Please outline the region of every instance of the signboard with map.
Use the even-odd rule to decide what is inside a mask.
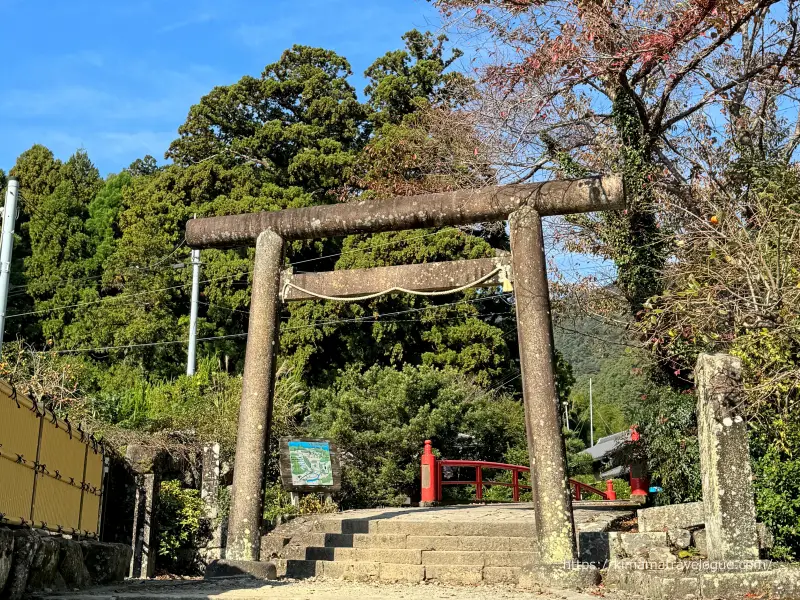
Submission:
[[[335,444],[329,440],[302,438],[281,438],[280,443],[280,467],[282,483],[284,488],[291,491],[312,493],[338,491],[341,485],[340,476],[341,475],[338,451]]]

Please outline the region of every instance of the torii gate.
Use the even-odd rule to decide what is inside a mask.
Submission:
[[[469,284],[496,285],[495,274],[502,263],[489,259],[295,275],[282,273],[285,241],[509,220],[524,405],[539,553],[541,565],[561,565],[577,557],[564,445],[561,433],[561,414],[556,391],[550,306],[541,217],[625,208],[623,182],[617,175],[608,177],[491,187],[479,189],[238,215],[189,220],[185,236],[191,248],[229,247],[255,243],[256,250],[228,535],[227,559],[248,561],[259,560],[266,454],[270,432],[281,301],[304,300],[315,294],[346,296],[377,293],[396,286],[416,290],[442,290]]]

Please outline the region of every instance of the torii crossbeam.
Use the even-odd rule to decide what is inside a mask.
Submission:
[[[393,286],[417,291],[443,289],[442,278],[458,282],[447,289],[485,278],[476,285],[497,285],[499,279],[492,279],[498,262],[463,261],[365,270],[373,273],[368,277],[340,272],[282,276],[285,241],[456,225],[509,219],[512,262],[527,435],[540,562],[545,565],[556,565],[577,558],[571,500],[554,371],[552,329],[541,216],[624,209],[625,195],[620,177],[606,177],[497,187],[259,213],[189,220],[185,237],[192,248],[225,247],[256,243],[256,252],[234,474],[234,482],[228,534],[227,557],[233,560],[259,560],[264,484],[264,470],[271,424],[272,400],[282,297],[285,301],[306,299],[315,295],[354,296],[379,292]]]

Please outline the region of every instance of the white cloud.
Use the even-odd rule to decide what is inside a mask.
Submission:
[[[204,24],[215,20],[216,16],[210,13],[201,13],[183,20],[164,25],[156,30],[156,33],[163,34],[175,31],[187,27]]]
[[[0,97],[0,112],[15,120],[27,119],[54,118],[85,121],[89,123],[103,120],[124,121],[160,120],[165,119],[172,121],[187,114],[189,108],[219,82],[219,75],[211,68],[197,65],[188,67],[184,71],[152,69],[149,65],[130,65],[126,70],[129,80],[124,89],[111,83],[102,85],[65,84],[35,89],[7,89]]]

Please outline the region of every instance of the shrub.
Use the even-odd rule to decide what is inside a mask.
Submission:
[[[503,395],[493,396],[476,387],[455,371],[407,366],[402,370],[374,367],[361,374],[356,368],[343,372],[332,387],[312,391],[308,424],[310,435],[335,439],[342,452],[342,504],[346,507],[396,506],[404,503],[407,498],[418,499],[420,492],[420,458],[424,440],[431,439],[435,449],[441,452],[444,458],[500,461],[507,447],[525,445],[524,413],[521,403]],[[448,492],[460,497],[463,491]]]
[[[268,526],[276,521],[280,517],[289,517],[301,515],[320,514],[325,514],[338,512],[339,508],[336,503],[321,499],[318,494],[306,494],[300,497],[299,506],[292,506],[290,493],[284,490],[280,483],[275,483],[267,486],[265,491],[264,514],[264,521]]]
[[[797,560],[800,556],[800,453],[800,417],[793,415],[786,417],[773,414],[772,418],[762,424],[757,421],[751,421],[751,453],[754,457],[753,466],[756,510],[758,519],[769,527],[776,539],[771,554],[773,558],[781,560]]]
[[[204,507],[199,491],[194,489],[182,489],[180,480],[162,482],[159,491],[156,516],[158,527],[158,563],[159,568],[175,574],[190,574],[196,571],[197,565],[196,551],[203,537],[209,533],[203,519]]]

